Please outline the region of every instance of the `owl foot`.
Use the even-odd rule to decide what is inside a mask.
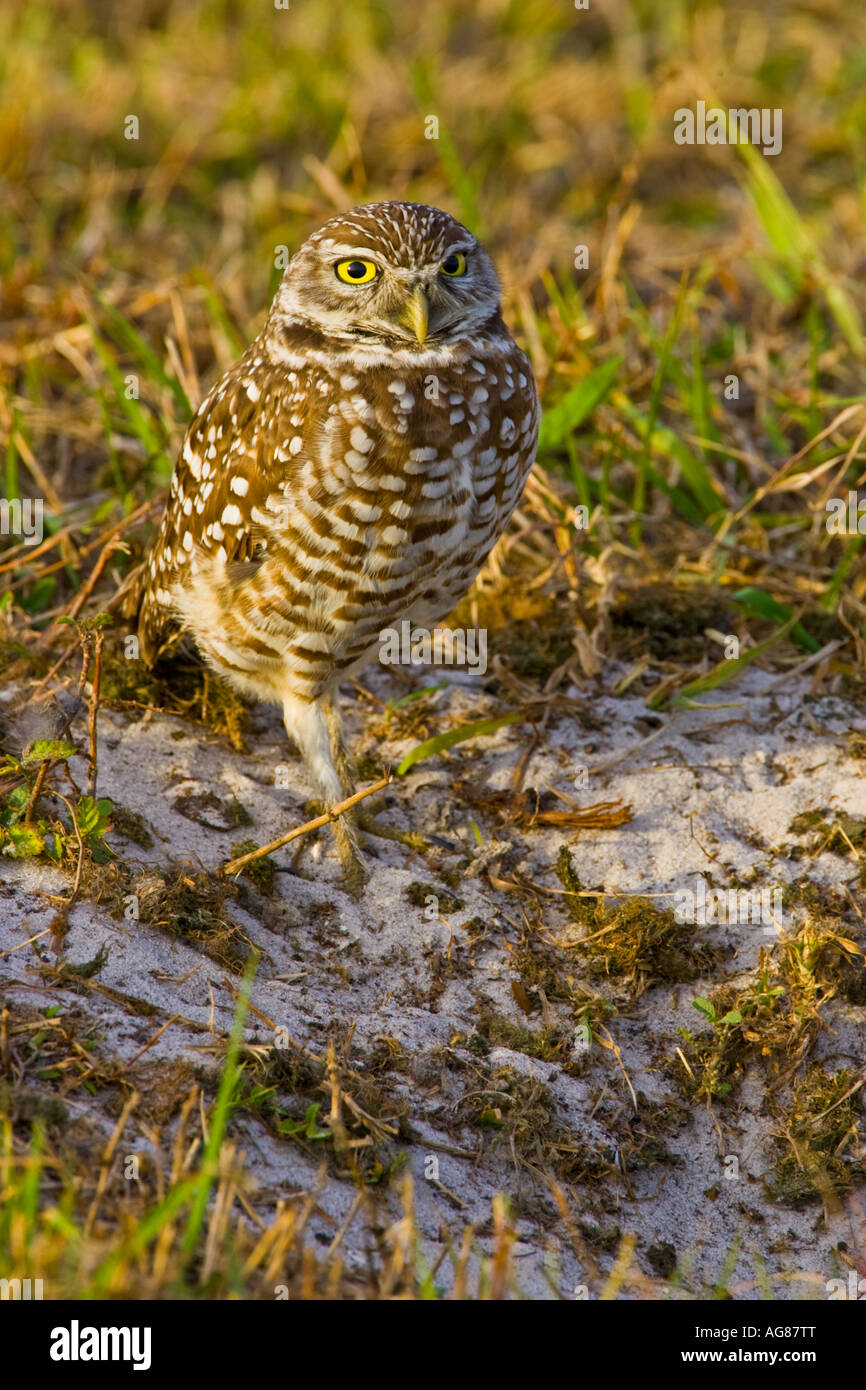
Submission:
[[[353,826],[349,824],[342,817],[334,821],[334,833],[337,845],[343,876],[345,890],[352,896],[360,900],[369,877],[362,852]]]
[[[370,810],[359,807],[355,817],[358,828],[368,835],[392,841],[401,843],[414,850],[420,852],[429,847],[427,842],[421,834],[417,832],[399,830],[382,821]]]
[[[345,860],[342,864],[343,878],[343,885],[346,892],[355,899],[360,901],[363,897],[365,888],[369,878],[369,874],[362,860],[353,858]]]

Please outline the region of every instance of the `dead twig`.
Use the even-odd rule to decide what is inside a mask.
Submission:
[[[226,875],[235,874],[248,864],[279,849],[297,838],[334,821],[361,801],[385,788],[392,781],[389,775],[336,805],[326,812],[268,844],[226,863],[221,870]]]
[[[104,640],[104,630],[98,629],[94,632],[93,653],[93,674],[91,684],[91,697],[89,703],[89,761],[87,783],[87,794],[95,799],[97,780],[97,715],[99,702],[102,652]]]

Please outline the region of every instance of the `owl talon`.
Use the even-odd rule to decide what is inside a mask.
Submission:
[[[346,891],[357,900],[361,898],[369,876],[357,838],[354,826],[342,816],[334,822],[334,830]]]
[[[345,857],[341,854],[341,861],[345,891],[358,900],[362,899],[369,877],[368,872],[360,855],[351,854]]]
[[[420,833],[411,831],[402,831],[382,821],[370,811],[359,809],[356,818],[356,823],[359,829],[368,835],[399,843],[419,852],[429,848],[428,842]]]

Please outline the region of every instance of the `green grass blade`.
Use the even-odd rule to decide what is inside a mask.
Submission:
[[[798,620],[793,617],[764,641],[737,658],[726,660],[718,664],[706,675],[685,685],[675,694],[669,697],[665,695],[658,703],[666,703],[672,708],[695,708],[694,700],[695,696],[717,688],[735,679],[753,662],[761,655],[790,633]],[[656,708],[656,701],[649,701],[650,708]]]
[[[652,383],[643,443],[643,449],[637,463],[632,499],[632,508],[636,515],[628,528],[632,546],[637,546],[641,543],[642,529],[641,515],[646,509],[647,474],[662,394],[668,371],[668,365],[673,345],[678,333],[686,298],[687,280],[684,274],[676,302],[665,333]]]
[[[726,510],[726,504],[722,495],[717,490],[707,466],[684,445],[673,429],[663,424],[656,423],[652,431],[651,448],[659,453],[673,458],[679,466],[681,477],[700,505],[704,518]],[[646,440],[650,435],[648,416],[635,407],[624,395],[617,394],[613,403],[629,420],[642,440]]]
[[[144,337],[110,304],[97,291],[93,291],[93,297],[110,325],[114,339],[118,346],[124,348],[140,361],[151,377],[170,390],[181,413],[187,417],[193,413],[183,385],[166,371],[162,361]]]
[[[747,610],[768,621],[784,622],[793,616],[791,609],[780,603],[764,592],[754,587],[747,587],[738,591],[732,596],[734,601],[743,605]],[[808,652],[814,653],[820,650],[820,643],[810,635],[800,622],[796,621],[791,630],[791,637]]]
[[[94,1273],[90,1284],[82,1296],[88,1299],[99,1299],[105,1297],[117,1269],[146,1248],[178,1211],[182,1210],[192,1196],[200,1190],[201,1177],[197,1174],[180,1182],[170,1190],[162,1202],[152,1209],[136,1224],[128,1237]]]
[[[835,610],[845,580],[860,551],[866,536],[859,534],[850,538],[840,561],[833,573],[820,602],[823,609],[830,612]]]
[[[516,712],[501,717],[479,721],[444,733],[427,740],[409,752],[397,767],[397,775],[402,776],[415,764],[459,743],[492,733],[502,727],[522,721],[526,716]]]
[[[183,1242],[183,1253],[189,1260],[196,1248],[209,1195],[215,1179],[217,1162],[231,1110],[230,1102],[240,1070],[238,1057],[249,1000],[258,960],[254,953],[249,959],[239,991],[226,1060],[218,1094],[211,1120],[209,1134],[202,1161],[202,1170]]]
[[[138,400],[126,396],[124,377],[112,353],[101,337],[96,323],[88,316],[87,320],[92,332],[93,346],[104,368],[114,390],[116,401],[127,417],[134,434],[151,457],[159,455],[163,452],[162,443],[154,431],[143,408]]]
[[[401,709],[445,688],[448,683],[443,681],[411,692],[407,695],[396,700],[387,702],[387,708],[392,711]]]
[[[828,308],[844,337],[850,351],[860,358],[866,357],[866,344],[859,312],[847,292],[831,274],[821,257],[792,201],[768,163],[767,159],[748,143],[737,141],[736,146],[746,166],[745,188],[764,231],[782,263],[794,275],[798,288],[802,287],[810,276],[818,282]]]
[[[592,370],[551,409],[545,413],[541,423],[538,450],[539,454],[560,448],[578,427],[608,395],[624,358],[618,356]]]

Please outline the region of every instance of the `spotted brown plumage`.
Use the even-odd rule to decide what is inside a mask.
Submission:
[[[263,332],[205,398],[188,430],[161,526],[139,584],[141,656],[151,662],[180,625],[191,632],[205,658],[243,692],[282,704],[287,731],[297,740],[319,794],[333,804],[349,791],[334,699],[339,682],[376,655],[380,631],[408,621],[428,627],[444,617],[466,590],[519,500],[534,455],[538,424],[537,395],[528,361],[509,335],[500,315],[498,280],[486,252],[468,231],[445,212],[414,204],[383,203],[332,218],[300,248],[283,277]],[[341,820],[336,833],[348,880],[357,888],[363,874],[355,829]]]

